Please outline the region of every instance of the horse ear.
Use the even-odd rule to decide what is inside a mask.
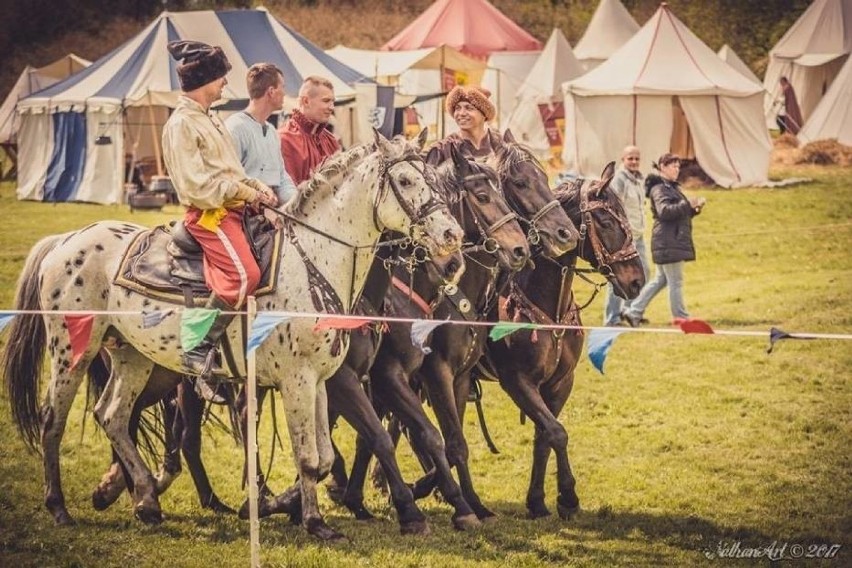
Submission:
[[[603,171],[601,175],[601,182],[598,189],[597,193],[598,197],[604,189],[608,187],[614,176],[615,170],[615,161],[610,161],[606,166]]]
[[[425,145],[428,135],[428,128],[424,127],[419,134],[416,139],[416,143],[418,147],[418,151],[423,149]]]
[[[488,137],[491,148],[495,151],[503,147],[503,142],[498,134],[488,128]]]
[[[503,142],[504,142],[508,144],[512,144],[516,143],[516,140],[510,129],[507,128],[503,136]]]
[[[391,150],[389,142],[380,131],[373,127],[374,138],[377,148],[385,155],[389,154]]]
[[[450,144],[450,155],[454,164],[455,170],[458,172],[466,171],[468,165],[467,160],[460,152],[455,144]]]

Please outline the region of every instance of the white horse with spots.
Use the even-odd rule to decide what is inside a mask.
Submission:
[[[65,506],[60,482],[59,447],[72,402],[92,359],[103,348],[109,352],[113,373],[106,389],[96,405],[95,414],[127,468],[133,483],[134,513],[145,522],[156,523],[162,519],[153,478],[128,434],[129,415],[155,364],[181,371],[180,318],[172,315],[150,330],[143,327],[141,312],[174,308],[163,301],[154,301],[112,283],[130,241],[145,227],[105,220],[73,233],[43,239],[30,253],[18,285],[15,309],[30,310],[114,312],[95,316],[90,340],[83,357],[73,369],[69,331],[62,316],[24,314],[16,315],[5,351],[4,369],[14,418],[25,440],[35,448],[39,437],[44,456],[47,507],[59,524],[74,522]],[[358,147],[329,160],[284,208],[289,217],[282,242],[277,291],[261,299],[260,310],[317,313],[319,300],[326,310],[348,313],[364,284],[376,244],[385,230],[401,231],[439,257],[458,250],[463,233],[432,186],[420,153],[425,137],[425,130],[415,143],[399,138],[389,141],[377,134],[374,145]],[[348,335],[333,331],[313,331],[317,318],[293,318],[277,330],[257,351],[258,385],[277,388],[281,393],[295,459],[302,486],[303,523],[308,532],[326,540],[341,537],[324,522],[318,508],[316,484],[329,470],[333,457],[327,418],[325,381],[342,365],[348,346]],[[46,403],[38,410],[40,370],[45,347],[49,350],[51,377]],[[233,341],[240,341],[240,330],[234,325],[229,331]]]

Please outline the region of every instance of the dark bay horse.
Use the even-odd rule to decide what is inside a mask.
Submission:
[[[428,472],[427,477],[415,484],[415,495],[421,497],[448,475],[444,462],[456,468],[464,497],[481,520],[495,516],[482,503],[474,488],[468,465],[468,448],[462,432],[461,419],[469,391],[469,371],[485,351],[487,329],[474,326],[444,325],[432,331],[431,353],[425,356],[409,341],[410,326],[394,323],[370,373],[374,391],[381,405],[379,413],[390,411],[407,428],[418,455]],[[547,177],[535,157],[507,131],[502,139],[490,132],[490,141],[494,154],[487,162],[497,169],[500,186],[508,202],[524,221],[529,240],[538,244],[547,255],[559,256],[574,248],[579,236],[575,226],[559,205],[547,184]],[[475,254],[466,255],[466,270],[456,293],[448,295],[442,303],[422,302],[433,305],[428,314],[403,300],[408,295],[397,290],[389,297],[395,312],[404,317],[483,321],[490,317],[499,292],[509,281],[510,273],[500,271],[487,257]],[[410,389],[418,390],[423,386],[434,410],[444,437],[444,451],[426,434],[431,426],[427,423],[418,398]],[[366,473],[366,456],[359,452],[354,463],[350,484],[363,483]],[[436,292],[412,287],[416,296],[434,299]]]
[[[504,314],[510,321],[581,326],[580,312],[573,296],[572,285],[577,255],[587,261],[613,284],[617,294],[626,299],[635,298],[644,284],[644,274],[632,240],[632,234],[620,201],[608,187],[614,171],[612,162],[603,172],[601,181],[579,180],[561,185],[555,191],[562,207],[580,229],[582,240],[577,250],[553,260],[540,258],[534,268],[522,271],[512,283]],[[567,518],[580,508],[567,452],[568,436],[558,417],[572,390],[574,374],[583,346],[583,333],[579,330],[520,330],[501,340],[489,343],[487,366],[498,379],[502,388],[535,424],[535,431],[531,478],[526,500],[529,516],[535,518],[551,514],[544,502],[544,482],[548,458],[552,449],[557,457],[558,512],[561,518]]]

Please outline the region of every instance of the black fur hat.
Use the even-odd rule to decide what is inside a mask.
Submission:
[[[193,41],[172,41],[167,46],[170,54],[179,64],[177,69],[182,91],[187,92],[192,91],[226,75],[231,70],[231,65],[220,47],[214,47],[201,42]]]

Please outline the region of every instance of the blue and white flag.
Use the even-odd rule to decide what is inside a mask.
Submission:
[[[595,368],[602,374],[605,361],[609,351],[614,341],[618,335],[627,331],[626,329],[612,328],[604,329],[592,329],[588,335],[588,353],[590,360]]]
[[[419,320],[412,323],[410,334],[412,343],[412,345],[420,349],[424,354],[428,354],[432,352],[431,348],[425,345],[425,344],[433,330],[448,322],[441,320]]]
[[[261,313],[254,319],[249,337],[247,343],[247,352],[250,352],[259,347],[272,333],[278,324],[290,319],[288,316],[279,315],[272,313]]]

